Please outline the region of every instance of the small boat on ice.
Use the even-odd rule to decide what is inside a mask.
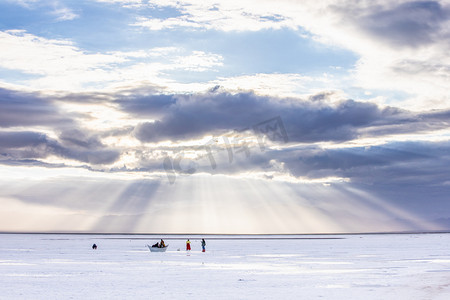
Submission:
[[[169,245],[167,245],[164,247],[159,247],[147,245],[147,246],[151,252],[165,252],[167,249]]]

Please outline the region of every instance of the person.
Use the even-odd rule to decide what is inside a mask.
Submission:
[[[97,245],[95,243],[92,245],[92,249],[96,250],[97,249]]]
[[[202,252],[205,252],[206,243],[204,239],[203,238],[201,244],[202,248]]]
[[[165,247],[165,243],[162,238],[161,241],[159,245],[160,245],[160,248],[164,248]]]
[[[186,250],[188,251],[192,250],[191,249],[190,243],[191,243],[189,239],[188,239],[186,243]]]

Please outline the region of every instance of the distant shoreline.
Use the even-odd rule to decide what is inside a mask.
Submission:
[[[291,233],[287,234],[283,233],[277,234],[273,233],[267,234],[251,234],[243,233],[239,234],[209,233],[113,233],[79,232],[0,232],[0,235],[62,235],[113,236],[128,236],[126,237],[106,237],[103,239],[149,239],[146,237],[163,237],[168,240],[184,239],[184,237],[199,238],[204,237],[212,240],[215,239],[219,240],[246,239],[260,240],[277,239],[345,239],[342,237],[332,237],[335,236],[344,236],[367,235],[380,235],[417,234],[448,234],[450,231],[402,231],[400,232],[370,232],[348,233]],[[147,236],[145,237],[132,237],[134,236]]]

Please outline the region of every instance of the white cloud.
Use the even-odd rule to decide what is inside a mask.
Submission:
[[[132,0],[96,0],[105,3],[113,3],[127,7],[144,6],[177,9],[180,16],[165,18],[140,17],[133,25],[155,30],[184,27],[198,30],[251,31],[286,28],[308,30],[313,39],[333,47],[343,47],[361,56],[353,71],[352,86],[363,89],[400,91],[411,95],[407,101],[390,99],[389,104],[403,105],[409,109],[427,107],[444,108],[449,106],[448,81],[450,74],[450,58],[447,53],[450,42],[450,20],[448,16],[450,1],[423,2],[378,0],[367,2],[339,1],[331,0],[318,2],[310,0],[300,2],[284,0],[278,1],[260,0],[255,6],[255,1],[245,0],[216,1],[210,0],[156,0],[152,1]],[[221,55],[199,51],[185,54],[174,48],[165,48],[160,53],[155,49],[125,53],[120,52],[102,53],[86,53],[68,41],[48,40],[22,32],[1,32],[1,41],[2,67],[45,76],[33,82],[37,88],[48,88],[53,84],[61,88],[69,88],[75,84],[114,83],[122,80],[126,83],[145,81],[177,90],[191,88],[195,91],[203,87],[205,83],[200,82],[187,85],[174,80],[163,72],[183,68],[189,71],[203,71],[221,67],[224,59]],[[219,79],[233,86],[234,79],[243,80],[240,88],[261,91],[265,90],[262,76],[253,74]],[[346,89],[348,79],[334,81],[328,78],[328,82],[334,82],[333,88]],[[280,82],[281,90],[285,93],[292,89],[290,79],[286,82]],[[61,9],[61,19],[72,19],[71,12]],[[292,74],[280,75],[276,77],[294,78]],[[31,5],[35,1],[22,1],[22,5]],[[317,84],[316,89],[322,88],[322,84]],[[339,87],[339,81],[345,85]],[[164,57],[165,61],[157,58]]]
[[[30,34],[22,30],[8,30],[0,33],[0,54],[2,58],[0,62],[0,67],[38,76],[38,78],[31,79],[23,82],[28,86],[38,89],[75,90],[81,89],[87,86],[98,87],[104,87],[117,83],[124,85],[130,82],[151,82],[155,85],[166,85],[173,81],[165,78],[164,72],[176,70],[187,70],[201,72],[222,66],[223,59],[220,55],[198,51],[187,53],[182,49],[171,47],[161,47],[145,50],[126,52],[89,53],[79,48],[70,41],[49,39]]]
[[[90,70],[113,63],[124,62],[123,58],[98,53],[88,54],[79,49],[71,42],[67,40],[55,40],[47,39],[27,33],[22,30],[10,30],[8,31],[0,32],[0,51],[2,59],[0,62],[1,67],[20,71],[31,74],[48,75],[62,75],[66,72],[81,71]]]
[[[255,31],[272,28],[277,29],[284,27],[295,27],[292,17],[274,12],[274,5],[263,1],[257,4],[239,1],[197,1],[193,0],[183,1],[157,1],[149,2],[153,5],[160,7],[171,7],[180,11],[180,16],[166,19],[148,18],[141,17],[134,25],[145,27],[151,30],[159,30],[165,28],[183,27],[213,29],[227,31]]]
[[[246,92],[252,92],[258,95],[278,97],[291,97],[306,98],[312,95],[320,93],[333,93],[329,98],[336,102],[349,97],[339,88],[347,78],[341,79],[335,78],[329,74],[320,74],[317,76],[309,76],[293,73],[256,73],[238,76],[223,77],[203,82],[183,83],[172,81],[165,81],[165,85],[168,91],[179,93],[204,92],[210,90],[217,89],[220,91],[228,91],[233,93]]]
[[[191,27],[198,28],[202,27],[202,26],[194,22],[190,21],[185,17],[174,18],[160,19],[154,19],[142,17],[139,17],[134,25],[137,26],[145,27],[150,30],[159,30],[167,28],[184,27]]]
[[[55,7],[55,8],[52,13],[53,14],[56,16],[58,21],[69,21],[78,18],[79,16],[67,7]]]
[[[39,1],[40,0],[7,0],[7,2],[14,3],[18,5],[22,6],[26,8],[30,8],[32,4],[33,4]]]
[[[253,91],[258,94],[276,96],[291,96],[308,93],[307,85],[314,80],[312,77],[302,76],[298,74],[269,74],[259,73],[259,74],[239,76],[235,77],[221,78],[210,83],[215,83],[223,87],[227,90],[238,91]]]
[[[201,0],[152,0],[151,5],[175,8],[180,12],[180,16],[166,19],[141,18],[133,25],[155,30],[167,28],[186,27],[194,29],[211,29],[225,31],[254,31],[266,29],[278,29],[285,27],[295,29],[303,28],[312,33],[315,40],[325,44],[342,47],[356,53],[361,57],[354,69],[354,84],[365,89],[398,90],[412,95],[408,103],[403,103],[409,108],[427,106],[431,103],[438,108],[448,107],[448,85],[450,74],[450,58],[448,54],[450,31],[450,0],[425,2],[380,0],[367,2],[339,1],[332,0],[326,1],[267,1],[236,0],[225,1]]]
[[[252,92],[258,95],[280,97],[307,97],[316,93],[332,91],[339,100],[346,98],[345,94],[337,88],[339,82],[326,74],[315,77],[292,73],[260,73],[226,77],[221,77],[211,80],[186,83],[178,82],[169,78],[164,78],[155,73],[151,75],[145,65],[137,65],[129,70],[130,74],[137,73],[142,74],[141,79],[144,78],[150,79],[153,75],[153,83],[157,82],[163,92],[172,93],[201,93],[215,89],[219,89],[219,91],[228,91],[233,93],[246,92]],[[209,59],[210,65],[207,58],[200,66],[194,64],[195,60],[191,61],[183,57],[179,61],[184,64],[178,66],[184,70],[199,71],[207,70],[206,66],[213,68],[216,66],[221,66],[222,63],[213,56]],[[150,82],[146,80],[134,81],[135,88],[139,86],[148,86]],[[160,65],[161,72],[169,70],[167,65]],[[121,77],[132,79],[132,75],[125,75],[126,71]],[[117,88],[124,89],[124,85],[118,85]],[[175,64],[172,70],[175,70]]]
[[[143,1],[141,0],[95,0],[95,1],[104,3],[115,4],[119,4],[125,7],[130,8],[134,8],[143,6]]]
[[[183,56],[175,58],[174,62],[178,67],[184,70],[195,71],[205,71],[213,68],[222,66],[223,57],[220,55],[208,53],[201,51],[194,51],[191,55],[187,56]]]
[[[50,14],[56,16],[56,21],[69,21],[78,18],[79,16],[69,8],[59,1],[57,0],[44,1],[40,0],[7,0],[7,1],[31,10],[35,9],[39,7],[45,7],[46,9],[51,8]]]

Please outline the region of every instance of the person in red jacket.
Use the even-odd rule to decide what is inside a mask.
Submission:
[[[186,243],[186,250],[188,251],[192,250],[191,249],[190,243],[191,243],[189,239],[188,239]]]

